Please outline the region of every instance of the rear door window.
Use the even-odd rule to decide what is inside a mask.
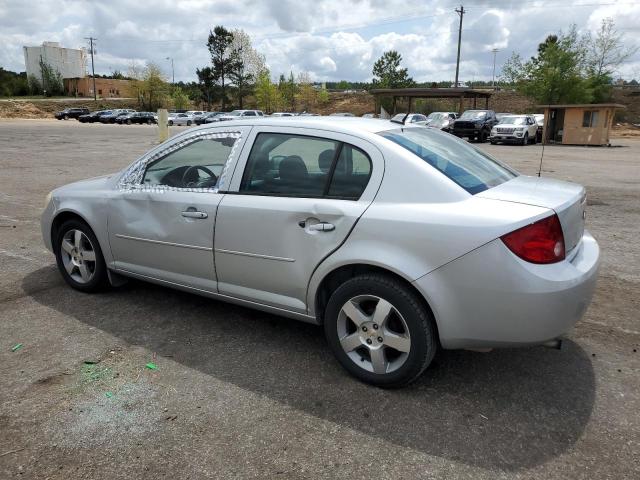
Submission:
[[[371,174],[371,162],[367,154],[359,148],[332,139],[291,134],[269,133],[259,133],[251,150],[239,189],[240,193],[263,195],[306,197],[328,197],[355,200],[359,198],[367,185]]]

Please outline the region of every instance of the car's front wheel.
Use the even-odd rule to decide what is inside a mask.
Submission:
[[[189,119],[186,124],[188,125],[186,126],[191,126],[192,123]]]
[[[169,120],[168,124],[169,126],[173,126],[174,124],[175,123],[171,120]]]
[[[529,132],[525,133],[522,140],[521,145],[524,146],[528,145],[529,141],[529,138],[528,133]]]
[[[73,219],[65,222],[58,228],[54,245],[58,267],[64,279],[71,287],[84,292],[95,292],[105,287],[108,281],[106,265],[97,239],[89,226],[80,220]]]
[[[437,349],[436,331],[432,317],[418,295],[400,282],[388,276],[377,274],[370,274],[355,277],[343,283],[331,296],[327,305],[324,318],[325,333],[332,351],[345,369],[364,382],[383,387],[398,387],[406,385],[413,381],[427,368]]]

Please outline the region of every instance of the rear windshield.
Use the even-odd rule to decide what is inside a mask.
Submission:
[[[464,141],[447,134],[432,129],[416,128],[406,128],[380,132],[379,135],[407,149],[449,178],[472,195],[501,184],[517,176],[516,172],[483,152]]]

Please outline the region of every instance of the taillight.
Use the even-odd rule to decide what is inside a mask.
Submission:
[[[501,239],[510,250],[519,257],[528,262],[539,264],[546,264],[558,262],[565,258],[565,251],[564,238],[560,222],[556,214],[555,214],[502,236]]]

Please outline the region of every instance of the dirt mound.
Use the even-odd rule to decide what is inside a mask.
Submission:
[[[0,101],[0,118],[41,118],[52,117],[53,115],[39,108],[31,102],[17,101]]]

